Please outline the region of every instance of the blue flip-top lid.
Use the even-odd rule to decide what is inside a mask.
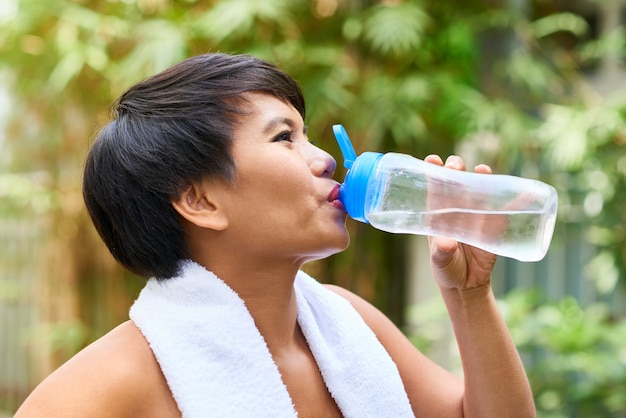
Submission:
[[[374,174],[379,161],[383,154],[372,152],[365,152],[357,157],[356,153],[346,131],[342,125],[333,125],[333,131],[344,158],[344,167],[348,169],[344,182],[340,187],[339,199],[343,204],[349,216],[354,219],[365,223],[369,223],[365,216],[366,198],[370,176]]]

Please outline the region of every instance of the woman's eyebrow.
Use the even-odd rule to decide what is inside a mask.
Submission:
[[[278,116],[271,119],[268,122],[265,126],[263,130],[265,134],[269,133],[277,127],[277,126],[282,125],[286,125],[291,129],[295,129],[295,127],[296,123],[291,119],[284,117],[282,117]]]

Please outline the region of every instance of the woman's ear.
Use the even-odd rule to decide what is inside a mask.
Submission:
[[[205,180],[191,185],[176,199],[171,201],[174,208],[181,216],[191,223],[200,227],[221,231],[226,229],[229,223],[226,215],[219,202],[219,192],[215,189],[219,187],[223,187],[209,180]]]

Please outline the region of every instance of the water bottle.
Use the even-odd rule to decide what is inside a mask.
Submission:
[[[365,152],[357,157],[348,135],[342,125],[334,125],[333,130],[344,158],[344,165],[348,170],[339,196],[349,216],[355,220],[370,224],[378,229],[394,233],[405,233],[434,236],[445,236],[499,255],[523,261],[540,261],[545,255],[549,247],[555,226],[558,198],[556,190],[551,186],[540,181],[508,175],[484,174],[454,170],[426,162],[405,154]]]

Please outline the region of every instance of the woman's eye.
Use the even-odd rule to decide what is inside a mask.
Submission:
[[[289,131],[279,134],[277,137],[274,138],[274,142],[278,142],[283,141],[292,142],[293,132]]]

